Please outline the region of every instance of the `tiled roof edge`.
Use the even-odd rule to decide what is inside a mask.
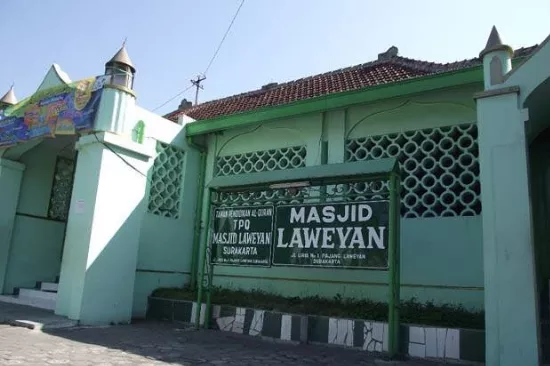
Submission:
[[[330,71],[280,83],[269,89],[271,91],[288,86],[288,85],[306,81],[314,78],[330,76],[331,75],[390,63],[409,68],[434,74],[465,69],[481,65],[482,60],[478,57],[446,63],[439,63],[409,58],[401,56],[394,56],[380,60],[375,60]],[[235,98],[253,95],[265,91],[261,88],[205,102],[187,109],[191,110],[195,108],[217,103],[221,103]],[[514,52],[514,58],[521,58],[529,55],[539,45],[518,48]],[[185,113],[185,109],[177,109],[162,116],[168,119],[174,120],[181,114]],[[420,78],[429,75],[423,75],[415,78]]]

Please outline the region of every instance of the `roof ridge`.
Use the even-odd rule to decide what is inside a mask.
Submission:
[[[419,64],[423,64],[429,67],[442,67],[448,70],[449,66],[453,66],[468,63],[481,63],[481,58],[479,57],[468,58],[444,63],[422,60],[416,59],[400,56],[396,56],[390,59],[401,64],[401,61],[408,62],[413,62],[419,66]],[[523,57],[519,55],[524,51],[535,49],[538,45],[531,45],[533,46],[521,47],[514,50],[514,57]]]
[[[479,65],[482,61],[478,58],[465,59],[443,63],[439,62],[435,62],[415,59],[404,57],[399,56],[396,63],[400,64],[400,65],[413,67],[417,69],[422,69],[427,72],[443,72],[450,71],[454,70],[458,68],[462,69],[472,67]]]

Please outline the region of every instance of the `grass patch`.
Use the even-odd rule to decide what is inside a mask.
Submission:
[[[306,297],[286,297],[268,293],[258,290],[245,291],[214,287],[212,294],[212,304],[226,305],[297,314],[305,314],[380,321],[387,321],[388,313],[388,303],[368,300],[343,299],[338,293],[333,299],[316,296]],[[421,303],[413,299],[401,302],[401,323],[438,326],[443,327],[478,329],[484,329],[484,315],[483,311],[476,312],[468,310],[461,306],[447,304],[441,305],[435,305],[431,302]],[[151,296],[170,299],[196,301],[198,293],[188,288],[161,288],[154,290]]]

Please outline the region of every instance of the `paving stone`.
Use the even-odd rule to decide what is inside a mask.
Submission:
[[[54,314],[53,311],[35,308],[21,305],[2,302],[0,300],[0,323],[4,323],[38,330],[45,329],[55,329],[73,327],[76,323],[76,322]]]
[[[299,345],[268,341],[232,332],[182,330],[182,326],[166,323],[143,322],[125,326],[73,328],[67,329],[44,329],[40,331],[34,331],[24,328],[0,326],[0,365],[67,365],[76,366],[101,365],[105,366],[126,365],[181,365],[185,366],[200,365],[240,366],[249,365],[271,366],[296,365],[349,365],[368,366],[381,365],[379,356],[369,354],[362,351],[314,345]],[[444,364],[422,360],[411,360],[404,362],[390,363],[402,366],[440,366]]]

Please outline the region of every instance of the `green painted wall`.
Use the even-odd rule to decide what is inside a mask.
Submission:
[[[38,91],[44,90],[53,87],[67,83],[71,81],[67,74],[56,64],[53,64],[48,71],[37,90]]]
[[[15,216],[23,172],[25,168],[23,164],[6,159],[0,158],[0,202],[3,202],[0,206],[0,294],[4,293],[4,285],[12,239],[15,220]]]
[[[40,144],[22,156],[19,161],[26,165],[26,169],[24,173],[22,182],[19,202],[17,212],[37,216],[46,217],[48,208],[53,180],[54,169],[56,161],[56,151],[43,144]]]
[[[135,280],[133,310],[132,316],[135,318],[142,318],[145,316],[147,307],[148,296],[150,296],[152,291],[161,287],[182,287],[183,284],[188,283],[189,279],[189,275],[186,273],[174,273],[170,272],[166,273],[159,272],[159,270],[154,270],[150,272],[138,269]],[[187,266],[187,271],[189,270]]]
[[[152,152],[146,147],[133,143],[118,135],[109,133],[101,133],[96,136],[85,136],[80,139],[77,146],[79,152],[73,194],[71,202],[71,215],[68,222],[56,309],[56,313],[77,320],[86,325],[117,323],[128,323],[131,319],[136,266],[141,224],[144,212],[145,177],[137,172],[146,172]],[[79,200],[84,203],[77,208],[75,205]],[[129,168],[129,164],[136,169]]]
[[[439,302],[461,303],[469,307],[480,307],[480,299],[482,292],[469,289],[482,287],[483,275],[481,249],[481,220],[477,218],[445,218],[441,219],[403,219],[402,224],[402,297],[406,299],[414,297],[425,301],[432,300]],[[216,266],[215,271],[215,284],[238,288],[255,288],[288,296],[306,296],[319,295],[330,297],[340,293],[343,297],[366,298],[387,302],[387,273],[380,271],[276,267],[266,268]]]
[[[530,200],[528,168],[528,141],[525,126],[528,113],[518,107],[521,93],[511,92],[493,95],[477,99],[477,108],[480,144],[480,172],[483,206],[483,255],[486,340],[486,364],[491,365],[511,366],[516,365],[539,365],[539,321],[536,309],[538,301],[536,288],[535,261],[533,247],[533,212]]]
[[[52,144],[53,140],[40,144],[22,155],[19,161],[26,166],[22,179],[18,206],[8,260],[4,293],[11,293],[14,287],[34,287],[37,281],[53,281],[59,274],[61,262],[61,253],[65,224],[47,219],[47,214],[53,179],[56,157],[63,144]],[[39,216],[40,218],[22,216],[29,215]]]
[[[154,289],[161,287],[180,287],[189,281],[197,191],[197,180],[199,164],[199,154],[188,147],[183,135],[182,126],[173,123],[138,107],[135,123],[142,119],[145,124],[145,138],[151,143],[158,141],[172,145],[184,151],[183,168],[183,178],[180,191],[179,217],[175,219],[161,216],[147,212],[142,221],[134,290],[133,316],[137,318],[145,316],[148,297]],[[145,200],[149,199],[152,171],[150,168]]]
[[[65,224],[63,223],[22,216],[17,216],[15,221],[12,244],[10,251],[5,286],[5,293],[12,293],[14,287],[21,287],[34,288],[37,281],[54,281],[59,274],[61,262],[61,250],[63,239]]]
[[[476,122],[475,105],[471,95],[483,87],[477,84],[462,88],[421,95],[407,99],[395,99],[373,104],[360,105],[346,109],[305,115],[223,132],[208,139],[209,153],[207,159],[207,183],[213,174],[216,157],[221,156],[300,145],[307,146],[306,166],[322,164],[321,147],[325,141],[328,145],[327,163],[337,163],[345,161],[345,139]],[[467,217],[447,217],[402,219],[402,299],[416,297],[422,301],[460,304],[472,308],[483,308],[483,280],[481,216]],[[381,271],[304,268],[265,268],[216,266],[214,284],[231,287],[252,288],[288,295],[320,295],[332,297],[338,293],[344,296],[385,300],[387,295],[387,274]]]

